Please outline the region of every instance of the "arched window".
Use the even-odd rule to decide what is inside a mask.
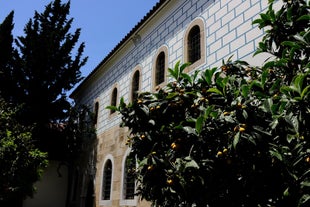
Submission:
[[[188,41],[187,39],[188,48],[188,52],[187,50],[188,56],[188,62],[193,63],[194,63],[201,58],[201,39],[200,30],[199,26],[195,25],[190,31],[188,35]]]
[[[127,156],[126,161],[125,159],[123,178],[123,199],[127,200],[132,199],[134,199],[135,191],[135,180],[133,174],[135,167],[135,160]]]
[[[184,40],[184,62],[188,62],[192,64],[186,68],[185,72],[188,72],[201,65],[205,62],[206,58],[205,56],[206,52],[205,38],[206,40],[205,33],[205,28],[203,19],[199,18],[197,18],[189,25],[185,33]]]
[[[123,158],[122,165],[122,178],[121,189],[120,206],[137,206],[137,202],[138,200],[136,195],[135,197],[136,184],[133,172],[135,171],[136,165],[136,159],[131,156],[129,156],[130,150],[130,148],[128,148]]]
[[[98,120],[99,106],[99,102],[96,102],[94,108],[94,124],[96,125]]]
[[[109,200],[111,199],[111,195],[112,177],[112,163],[110,159],[108,159],[105,163],[103,173],[103,177],[101,193],[101,200]]]
[[[111,98],[111,106],[116,106],[117,102],[117,95],[118,91],[116,87],[113,89],[113,90]],[[113,114],[115,111],[116,110],[111,110],[111,114]]]
[[[139,90],[140,88],[140,74],[139,70],[136,70],[134,73],[132,80],[131,100],[134,101],[136,98],[137,100]]]
[[[154,56],[155,57],[153,61],[153,70],[152,79],[153,89],[156,89],[157,86],[163,86],[166,82],[167,73],[168,65],[168,47],[165,45],[164,45],[159,48]]]
[[[155,80],[155,84],[156,86],[164,82],[165,78],[165,58],[166,60],[165,53],[163,52],[159,52],[161,53],[157,56],[156,63]]]

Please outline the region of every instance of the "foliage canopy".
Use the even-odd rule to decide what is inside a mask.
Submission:
[[[67,92],[72,89],[74,85],[82,79],[80,69],[87,62],[87,57],[83,57],[84,42],[77,46],[81,30],[79,28],[72,32],[71,26],[74,18],[68,18],[70,7],[70,1],[62,4],[61,0],[55,0],[46,6],[43,13],[35,12],[34,17],[28,21],[24,29],[25,36],[20,36],[14,40],[14,48],[12,43],[13,39],[11,35],[10,40],[11,45],[3,42],[8,50],[8,57],[4,63],[6,66],[1,68],[0,81],[0,89],[2,97],[7,101],[17,105],[24,104],[20,114],[20,119],[24,124],[29,125],[35,124],[33,136],[40,144],[40,148],[45,151],[50,151],[49,156],[63,155],[63,153],[54,153],[56,147],[64,144],[62,138],[57,140],[59,128],[59,123],[63,123],[68,117],[71,105],[67,98]],[[13,13],[9,15],[13,20]],[[59,148],[64,152],[64,147]],[[53,159],[60,159],[58,156]],[[10,27],[8,31],[14,27]]]
[[[33,184],[35,182],[39,179],[43,171],[47,164],[47,154],[40,151],[34,144],[32,138],[31,128],[21,125],[16,117],[19,109],[15,108],[4,102],[4,100],[0,98],[0,176],[0,206],[14,206],[14,202],[22,201],[18,198],[24,198],[27,196],[32,196],[35,191]]]

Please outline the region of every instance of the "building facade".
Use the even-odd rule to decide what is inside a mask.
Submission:
[[[120,127],[121,116],[118,114],[105,108],[110,105],[117,105],[122,96],[127,103],[132,101],[140,91],[154,91],[157,86],[163,86],[170,80],[167,76],[167,68],[173,68],[177,61],[193,63],[186,69],[189,74],[195,70],[217,67],[221,65],[222,60],[226,60],[233,55],[233,60],[241,59],[258,66],[266,57],[259,56],[253,57],[254,52],[264,33],[251,23],[268,7],[268,0],[160,0],[142,20],[129,32],[76,89],[71,96],[79,104],[84,104],[90,106],[96,114],[97,145],[95,150],[96,172],[94,176],[94,206],[150,206],[148,202],[142,201],[134,194],[135,184],[126,172],[127,166],[126,158],[130,150],[126,144],[128,130]],[[81,172],[85,176],[81,182],[86,186],[92,186],[86,172]],[[86,190],[81,197],[86,196]]]

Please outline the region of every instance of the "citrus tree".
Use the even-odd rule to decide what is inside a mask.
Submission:
[[[310,206],[310,105],[309,100],[310,84],[309,57],[310,53],[309,14],[309,2],[298,0],[294,1],[284,1],[281,9],[275,13],[272,0],[269,9],[253,22],[261,28],[266,28],[266,33],[256,53],[267,52],[272,57],[260,67],[253,67],[242,61],[225,60],[222,66],[195,72],[188,74],[183,71],[189,65],[177,63],[169,72],[172,81],[163,88],[159,88],[155,93],[142,92],[133,103],[125,104],[122,98],[119,107],[108,107],[120,112],[122,116],[122,126],[129,128],[130,132],[127,143],[131,148],[132,160],[137,160],[138,166],[134,172],[138,182],[137,193],[156,206]]]

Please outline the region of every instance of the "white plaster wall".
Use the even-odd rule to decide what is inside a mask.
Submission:
[[[62,165],[59,170],[61,176],[60,178],[57,171],[58,165],[59,167],[59,162],[53,161],[49,161],[49,164],[42,177],[41,181],[37,182],[35,185],[37,188],[37,192],[33,198],[27,198],[24,202],[23,207],[65,207],[66,203],[67,188],[68,178],[68,171],[66,166]]]
[[[110,105],[111,92],[115,83],[117,83],[119,92],[118,97],[123,97],[127,103],[129,98],[131,79],[132,72],[136,66],[140,65],[142,69],[142,91],[150,91],[152,88],[152,68],[155,54],[158,48],[165,44],[168,48],[168,67],[172,67],[178,61],[184,62],[183,57],[184,50],[183,43],[183,37],[188,25],[196,18],[201,18],[205,21],[206,63],[196,69],[202,69],[220,66],[223,59],[226,60],[232,55],[234,60],[239,59],[243,59],[254,65],[258,65],[267,58],[264,56],[253,58],[253,54],[259,41],[263,35],[263,31],[259,30],[256,25],[251,24],[267,6],[267,0],[183,0],[181,1],[170,1],[168,5],[159,12],[157,16],[149,21],[146,26],[142,28],[137,32],[141,36],[141,41],[135,45],[130,40],[119,52],[114,55],[98,70],[89,83],[85,85],[78,98],[81,103],[86,104],[92,107],[96,98],[99,102],[99,118],[97,124],[97,133],[100,134],[105,130],[119,124],[120,116],[114,116],[111,118],[106,106]]]

